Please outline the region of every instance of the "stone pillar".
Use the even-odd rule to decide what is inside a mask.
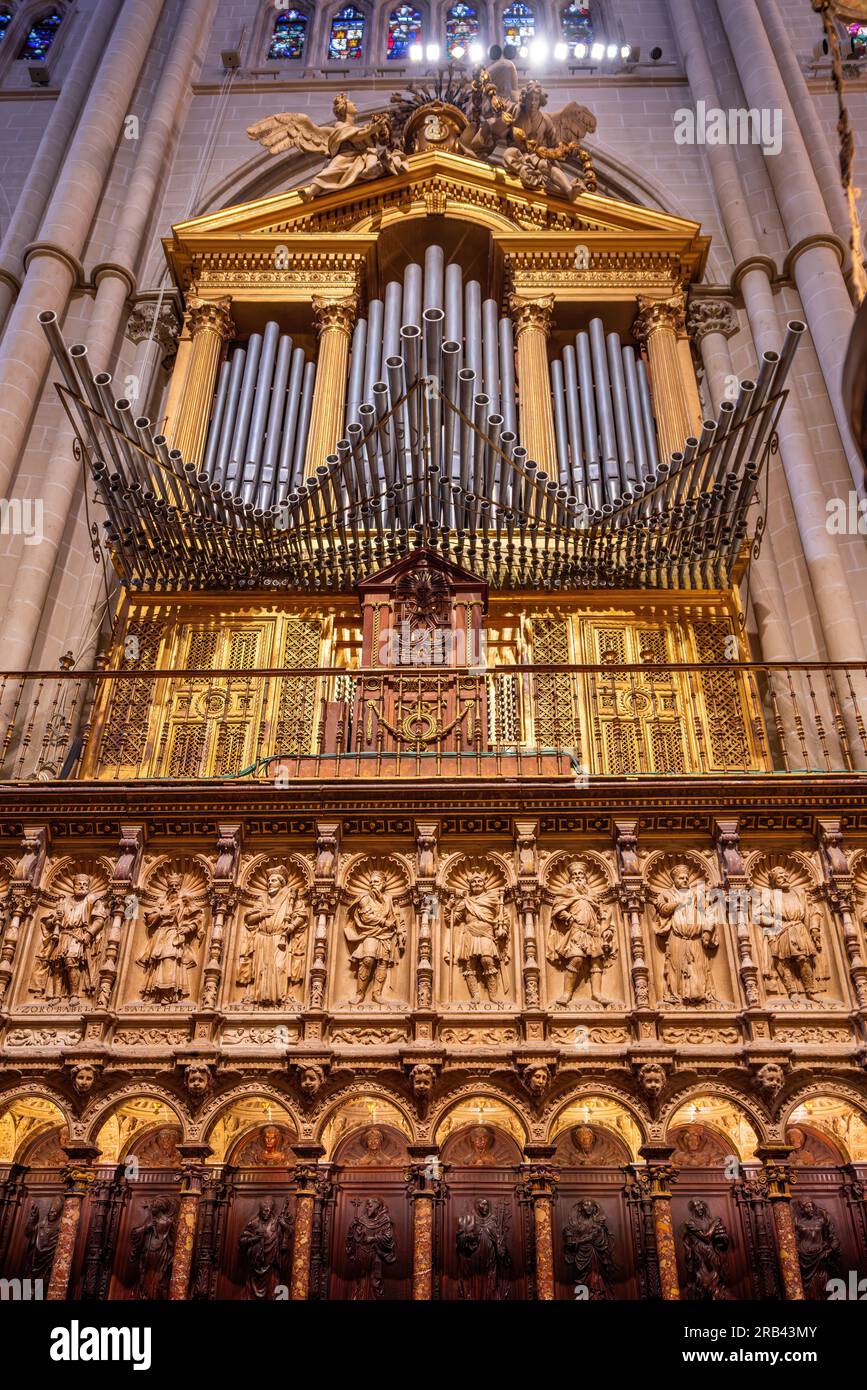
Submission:
[[[89,1186],[96,1176],[88,1168],[99,1155],[99,1151],[95,1146],[83,1145],[68,1145],[64,1147],[70,1162],[64,1174],[65,1186],[58,1239],[46,1296],[48,1300],[60,1301],[67,1298],[78,1231],[83,1203]]]
[[[786,1144],[770,1144],[756,1147],[756,1156],[763,1165],[762,1174],[766,1182],[772,1210],[785,1299],[792,1301],[803,1301],[805,1297],[802,1280],[795,1233],[791,1212],[791,1194],[792,1172],[789,1160],[793,1146]]]
[[[715,298],[693,300],[690,304],[687,315],[687,327],[701,355],[704,368],[708,400],[708,408],[712,410],[713,418],[718,419],[722,401],[727,398],[728,386],[735,376],[728,341],[738,330],[737,318],[732,303],[728,300]]]
[[[677,1174],[677,1169],[669,1162],[674,1149],[667,1145],[648,1144],[641,1147],[639,1153],[646,1163],[631,1165],[631,1171],[643,1193],[652,1203],[661,1295],[664,1300],[675,1301],[681,1299],[671,1213],[671,1185]]]
[[[527,298],[518,295],[511,295],[510,309],[514,323],[517,360],[517,376],[520,405],[520,439],[530,458],[554,480],[559,476],[547,350],[552,321],[554,298],[550,294]]]
[[[413,1274],[412,1297],[414,1301],[430,1301],[433,1297],[433,1221],[435,1204],[443,1199],[444,1191],[443,1169],[439,1161],[439,1148],[432,1146],[410,1146],[409,1151],[412,1162],[408,1172],[408,1190],[413,1212]]]
[[[638,342],[646,345],[660,449],[660,461],[668,461],[672,452],[682,451],[686,437],[701,433],[701,411],[691,358],[687,370],[680,345],[681,340],[685,342],[685,301],[681,293],[662,300],[641,296],[638,301],[639,311],[633,332]]]
[[[205,1176],[204,1161],[212,1151],[207,1144],[180,1144],[178,1150],[183,1162],[181,1180],[181,1194],[178,1212],[169,1295],[171,1301],[182,1301],[188,1298],[197,1222],[199,1203],[203,1190]]]
[[[541,1301],[554,1301],[555,1294],[552,1207],[560,1174],[553,1162],[554,1146],[529,1145],[524,1148],[527,1162],[521,1166],[522,1196],[532,1205],[534,1231],[536,1298]]]
[[[318,359],[305,461],[306,472],[311,475],[333,451],[343,432],[346,388],[350,342],[358,306],[355,294],[337,299],[331,299],[324,296],[313,296],[314,319],[318,338]]]
[[[183,391],[171,439],[173,447],[180,450],[184,462],[199,465],[202,460],[217,373],[224,346],[234,331],[228,298],[213,302],[196,299],[188,307],[187,320],[191,344]]]
[[[317,1160],[325,1154],[320,1144],[292,1145],[292,1150],[298,1160],[292,1172],[293,1188],[295,1199],[295,1219],[290,1290],[290,1299],[296,1301],[306,1301],[309,1295],[314,1209],[320,1175]]]

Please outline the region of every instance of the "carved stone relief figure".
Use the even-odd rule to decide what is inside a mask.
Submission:
[[[244,1003],[275,1007],[288,1002],[299,1003],[302,997],[310,911],[302,899],[300,878],[281,865],[269,866],[264,872],[264,883],[260,885],[261,874],[253,876],[250,885],[252,906],[242,917],[245,930],[236,982],[244,988]]]
[[[663,974],[663,1002],[675,1005],[704,1005],[718,1003],[712,976],[715,955],[719,948],[723,916],[720,908],[710,895],[706,879],[686,861],[679,861],[667,872],[652,876],[648,896],[655,913],[653,928],[658,943],[664,951]]]
[[[808,1300],[826,1301],[828,1296],[827,1285],[830,1279],[840,1275],[840,1245],[834,1224],[826,1210],[811,1200],[793,1201],[793,1219],[799,1260],[805,1296]]]
[[[179,1002],[191,995],[191,977],[197,966],[196,950],[204,935],[204,876],[169,869],[157,875],[144,896],[144,922],[146,942],[143,954],[136,959],[145,976],[140,997],[162,1004]]]
[[[52,896],[50,908],[41,919],[42,942],[36,958],[34,974],[28,992],[44,999],[90,999],[95,992],[100,941],[108,914],[104,884],[88,873],[75,873],[71,880],[60,878],[58,884],[60,891]]]
[[[793,1001],[804,998],[814,1001],[820,1000],[818,963],[822,942],[822,914],[816,902],[811,900],[804,883],[798,884],[791,869],[783,864],[773,864],[768,868],[765,881],[756,881],[761,890],[752,894],[753,920],[759,936],[763,976],[768,994],[784,993]]]
[[[613,1283],[616,1275],[612,1252],[614,1241],[603,1214],[596,1201],[584,1200],[574,1205],[563,1231],[564,1256],[566,1264],[573,1268],[575,1283],[587,1287],[589,1301],[613,1300]]]
[[[372,1125],[350,1136],[340,1150],[340,1162],[348,1166],[357,1167],[382,1167],[399,1166],[406,1158],[405,1140],[394,1132],[379,1125]]]
[[[34,1203],[31,1207],[26,1228],[26,1252],[24,1264],[24,1273],[26,1277],[43,1280],[46,1284],[50,1276],[60,1231],[60,1218],[62,1211],[62,1202],[55,1198],[44,1213],[40,1213],[38,1205]]]
[[[130,1238],[130,1258],[137,1271],[137,1278],[131,1295],[133,1299],[156,1300],[168,1298],[176,1231],[176,1205],[167,1197],[159,1196],[143,1204],[147,1214],[145,1220],[132,1230]]]
[[[352,1295],[353,1300],[368,1301],[382,1299],[384,1295],[383,1267],[394,1263],[396,1259],[396,1242],[393,1222],[388,1208],[380,1197],[353,1200],[355,1215],[348,1229],[346,1239],[346,1253],[356,1270]]]
[[[491,1002],[510,997],[511,989],[508,970],[510,959],[510,927],[505,905],[505,887],[502,876],[492,863],[459,861],[448,876],[452,897],[447,909],[444,960],[451,977],[450,997],[454,997],[454,967],[464,979],[469,1000],[477,1000],[482,993]]]
[[[562,1007],[568,1006],[581,986],[589,981],[590,997],[597,1004],[607,1006],[615,1002],[602,995],[601,988],[603,974],[613,963],[617,955],[614,929],[610,912],[604,905],[607,893],[591,882],[588,861],[577,858],[569,864],[566,873],[552,878],[549,889],[553,900],[548,936],[547,959],[563,976],[563,992],[555,1002]]]
[[[292,148],[329,157],[329,163],[301,192],[302,197],[309,199],[401,171],[405,168],[405,158],[395,146],[389,121],[384,113],[375,114],[368,123],[360,127],[355,124],[357,109],[344,93],[338,93],[333,102],[334,121],[332,125],[318,126],[304,113],[280,113],[258,122],[248,128],[248,137],[261,143],[270,154],[277,154]]]
[[[793,1125],[786,1129],[786,1140],[794,1147],[789,1160],[794,1166],[811,1167],[833,1167],[842,1163],[842,1157],[831,1144],[815,1135],[809,1133],[799,1125]]]
[[[169,1168],[180,1166],[180,1156],[176,1145],[182,1136],[179,1130],[170,1126],[163,1126],[147,1134],[134,1145],[135,1153],[142,1167]]]
[[[287,1198],[278,1215],[275,1198],[266,1198],[260,1204],[256,1215],[249,1220],[238,1237],[239,1249],[246,1272],[245,1289],[247,1299],[262,1300],[273,1298],[278,1284],[289,1284],[289,1263],[293,1223]]]
[[[352,895],[344,929],[344,935],[349,951],[350,968],[355,976],[356,991],[352,1004],[361,1005],[369,997],[373,1002],[380,1003],[389,987],[390,978],[404,953],[406,945],[406,927],[402,911],[395,901],[400,885],[396,870],[388,873],[376,863],[362,866],[353,874],[349,889]]]
[[[245,1140],[234,1161],[240,1167],[285,1166],[292,1162],[293,1157],[288,1147],[293,1137],[284,1127],[273,1125],[265,1125]]]
[[[679,1167],[702,1168],[722,1166],[731,1154],[731,1146],[701,1125],[691,1124],[683,1128],[671,1131],[669,1137],[676,1145],[671,1161]]]
[[[495,1207],[488,1198],[478,1198],[457,1221],[456,1248],[459,1275],[458,1286],[459,1299],[471,1301],[501,1301],[509,1298],[511,1259],[507,1244],[510,1216],[505,1200]]]
[[[564,1167],[582,1167],[621,1166],[629,1161],[629,1151],[623,1143],[600,1127],[595,1128],[587,1124],[580,1124],[564,1132],[557,1140],[555,1161]]]
[[[688,1298],[698,1300],[724,1300],[730,1297],[727,1287],[725,1256],[730,1244],[730,1237],[722,1220],[712,1215],[707,1203],[699,1198],[689,1201],[690,1218],[683,1225],[681,1235],[686,1273],[685,1293]]]

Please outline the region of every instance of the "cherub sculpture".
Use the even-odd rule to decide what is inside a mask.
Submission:
[[[542,111],[549,97],[537,81],[531,80],[521,91],[517,101],[509,100],[483,68],[474,80],[470,124],[462,139],[465,148],[478,157],[488,158],[502,141],[507,143],[503,164],[529,190],[538,190],[571,199],[580,191],[596,189],[596,181],[589,154],[581,146],[582,137],[596,131],[596,119],[588,109],[573,101],[554,114]],[[581,174],[569,172],[559,166],[567,158],[576,158],[584,170]]]
[[[303,199],[308,200],[366,181],[401,172],[405,167],[404,157],[396,147],[388,118],[384,113],[375,113],[365,125],[357,126],[354,121],[358,110],[345,93],[338,93],[333,102],[334,124],[318,126],[304,113],[277,113],[247,128],[248,137],[259,142],[272,154],[279,154],[292,148],[329,157],[329,163],[307,186],[299,190]]]

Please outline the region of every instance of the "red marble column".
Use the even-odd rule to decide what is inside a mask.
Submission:
[[[65,1188],[59,1231],[46,1298],[57,1301],[66,1299],[71,1275],[77,1235],[81,1217],[82,1208],[89,1184],[95,1179],[88,1166],[99,1156],[99,1150],[93,1146],[65,1146],[70,1163],[64,1174]]]
[[[786,1144],[769,1144],[757,1147],[756,1154],[763,1166],[763,1176],[767,1185],[773,1216],[779,1260],[785,1299],[792,1301],[803,1301],[805,1297],[797,1248],[797,1244],[791,1212],[791,1186],[793,1179],[792,1167],[789,1161],[793,1146]]]
[[[181,1194],[178,1212],[169,1296],[171,1301],[188,1299],[199,1204],[206,1174],[202,1165],[204,1160],[212,1151],[208,1145],[178,1145],[183,1162]]]
[[[555,1296],[552,1211],[556,1186],[559,1181],[559,1170],[550,1162],[554,1151],[552,1146],[526,1146],[525,1151],[528,1162],[521,1167],[523,1197],[532,1204],[534,1225],[536,1298],[541,1301],[552,1301]]]
[[[671,1185],[677,1174],[677,1170],[669,1161],[674,1149],[669,1145],[644,1145],[639,1150],[639,1154],[645,1161],[644,1165],[633,1165],[632,1170],[644,1194],[648,1197],[652,1204],[661,1294],[664,1300],[675,1301],[681,1299],[671,1212]]]
[[[443,1168],[439,1161],[439,1149],[432,1146],[420,1147],[410,1146],[409,1153],[414,1160],[407,1172],[409,1196],[413,1207],[413,1270],[412,1297],[414,1301],[430,1301],[433,1296],[433,1215],[435,1203],[442,1200],[444,1191]]]
[[[290,1300],[306,1301],[309,1295],[314,1210],[318,1184],[321,1174],[316,1160],[324,1154],[323,1146],[318,1145],[293,1145],[292,1150],[298,1160],[292,1172],[293,1188],[295,1199],[295,1220],[290,1288]]]

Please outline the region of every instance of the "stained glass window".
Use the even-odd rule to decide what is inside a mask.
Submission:
[[[467,4],[457,3],[448,9],[446,17],[446,53],[449,58],[465,55],[469,46],[478,36],[480,26],[476,10]],[[456,49],[464,50],[459,55],[454,54]]]
[[[10,12],[6,11],[0,11],[0,40],[2,40],[11,22],[12,16]]]
[[[365,20],[363,13],[352,5],[347,5],[338,11],[331,23],[328,56],[330,60],[359,60],[362,55]]]
[[[267,55],[269,59],[297,60],[303,57],[308,20],[304,13],[295,9],[291,9],[280,15],[276,21]]]
[[[535,17],[533,9],[524,3],[517,2],[510,5],[503,14],[503,43],[513,45],[517,50],[529,43],[535,36]]]
[[[389,60],[406,58],[411,45],[421,43],[421,13],[409,5],[402,5],[391,13],[388,21],[387,56]]]
[[[63,17],[58,11],[53,11],[34,23],[28,32],[18,56],[29,61],[44,61],[53,42]]]
[[[857,56],[862,56],[867,55],[867,24],[860,24],[856,22],[849,25],[849,31],[851,38],[854,51]]]
[[[561,37],[570,46],[582,42],[587,43],[593,39],[593,28],[589,4],[572,3],[563,7],[560,11]]]

